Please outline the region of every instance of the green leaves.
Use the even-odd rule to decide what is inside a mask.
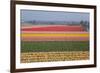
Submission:
[[[25,41],[27,42],[23,41],[25,42],[21,42],[21,52],[47,52],[60,51],[89,51],[89,41],[39,41],[35,42],[31,41],[33,42],[29,42]]]

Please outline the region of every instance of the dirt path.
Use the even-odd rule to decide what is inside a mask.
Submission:
[[[85,60],[89,59],[89,52],[87,51],[72,51],[70,52],[33,52],[25,53],[21,53],[21,63],[25,63],[38,62],[44,62],[57,61],[66,61],[79,60]]]

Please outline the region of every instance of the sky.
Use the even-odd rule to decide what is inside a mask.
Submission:
[[[36,10],[21,10],[21,22],[32,21],[54,21],[52,22],[57,21],[64,21],[69,22],[73,21],[77,22],[84,21],[89,21],[89,13],[85,13],[81,12],[82,13],[76,12],[70,12],[56,11],[50,11]]]

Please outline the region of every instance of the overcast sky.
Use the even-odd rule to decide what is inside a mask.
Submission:
[[[85,21],[89,21],[89,13],[85,13],[71,12],[66,12],[56,11],[58,12],[54,11],[44,11],[30,10],[21,10],[21,22],[30,21],[35,21],[33,20],[40,21],[54,21],[52,22],[57,21],[66,21],[71,22],[69,21],[74,21],[78,22],[82,20]]]

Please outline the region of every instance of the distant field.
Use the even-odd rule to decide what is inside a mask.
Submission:
[[[21,43],[21,52],[46,52],[59,51],[89,51],[89,42],[87,41],[41,41],[43,42],[35,41],[37,42],[33,41],[35,42],[31,41],[32,42],[25,41],[27,42],[23,41]]]

